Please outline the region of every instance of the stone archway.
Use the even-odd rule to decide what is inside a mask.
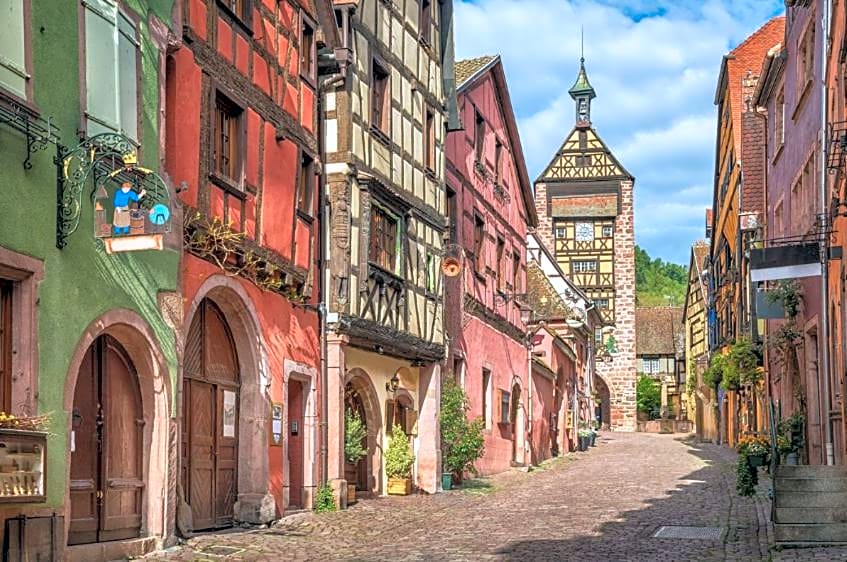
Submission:
[[[270,414],[270,400],[269,391],[271,376],[265,343],[255,307],[245,289],[238,280],[224,275],[213,275],[204,282],[194,295],[183,325],[188,329],[199,312],[204,299],[209,299],[222,313],[231,334],[239,371],[238,414],[237,432],[238,438],[237,473],[237,494],[234,509],[234,520],[254,524],[265,524],[276,518],[276,505],[269,488],[268,431],[268,418]],[[182,429],[184,411],[182,390],[185,379],[181,368],[178,400],[180,433]],[[179,496],[179,501],[184,501],[184,491]]]
[[[599,405],[599,411],[600,415],[599,420],[602,429],[609,429],[611,426],[611,395],[609,387],[601,376],[595,374],[594,379],[594,387],[600,401],[600,405],[594,404],[592,414],[597,420],[596,409]]]
[[[523,400],[523,396],[521,380],[514,376],[510,390],[510,395],[508,404],[512,435],[512,462],[516,465],[521,465],[525,464],[528,457],[528,444],[526,441],[526,410]],[[506,406],[502,401],[500,407],[502,408]]]
[[[363,416],[367,430],[367,454],[363,460],[361,471],[358,476],[357,489],[360,485],[364,485],[363,491],[370,492],[376,495],[380,495],[383,489],[382,474],[382,452],[380,444],[383,427],[381,411],[378,398],[370,377],[362,368],[352,368],[345,378],[345,406],[357,407]]]
[[[139,536],[152,537],[159,545],[166,533],[166,526],[170,516],[167,512],[167,499],[164,494],[151,492],[171,489],[168,478],[170,471],[169,439],[171,420],[170,400],[172,396],[170,372],[153,331],[143,318],[133,311],[118,308],[107,312],[91,323],[80,338],[70,363],[63,394],[63,408],[67,415],[67,450],[73,450],[72,433],[74,401],[80,370],[92,346],[102,337],[108,337],[117,342],[134,369],[140,397],[143,425],[140,438],[142,446],[141,471],[144,486],[141,496],[141,520]],[[65,543],[70,529],[70,486],[66,486],[65,497],[66,514],[65,521]],[[71,462],[66,464],[66,482],[71,483]]]

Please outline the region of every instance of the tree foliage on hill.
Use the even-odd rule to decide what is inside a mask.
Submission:
[[[638,246],[635,246],[635,258],[637,302],[638,306],[655,306],[668,305],[668,296],[672,297],[674,305],[681,306],[684,301],[687,284],[688,274],[687,269],[681,265],[664,261],[660,258],[652,259],[647,252]]]

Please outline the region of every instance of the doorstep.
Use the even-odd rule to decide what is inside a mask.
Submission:
[[[116,560],[126,560],[131,557],[139,557],[152,552],[156,550],[157,542],[154,536],[134,539],[77,545],[66,547],[65,558],[66,562],[108,562]]]

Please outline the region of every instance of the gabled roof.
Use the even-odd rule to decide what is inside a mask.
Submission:
[[[689,268],[689,281],[693,270],[696,277],[698,286],[705,300],[707,293],[706,286],[703,279],[703,272],[705,268],[705,263],[710,251],[710,245],[708,241],[704,240],[698,240],[692,245],[691,250]],[[688,299],[690,291],[686,291],[684,306],[684,314],[687,314],[689,304]]]
[[[528,266],[533,263],[537,264],[540,270],[556,295],[561,298],[568,309],[577,309],[589,316],[593,316],[595,325],[599,325],[601,321],[599,313],[592,301],[586,294],[565,275],[552,253],[534,233],[527,233],[527,260]]]
[[[761,70],[764,57],[774,46],[783,41],[785,33],[785,16],[778,16],[769,21],[752,34],[728,54],[723,57],[715,99],[715,105],[719,105],[728,94],[732,114],[733,130],[736,152],[740,158],[741,150],[741,117],[744,104],[743,93],[743,79],[748,72],[755,74]]]
[[[636,355],[675,355],[675,340],[683,334],[682,327],[682,307],[636,307]]]
[[[538,226],[538,218],[534,202],[533,188],[528,175],[525,158],[516,119],[511,101],[502,60],[499,55],[488,55],[472,59],[463,60],[456,62],[457,86],[457,95],[461,95],[476,82],[482,76],[490,72],[496,87],[505,126],[508,134],[513,156],[521,194],[526,209],[528,226],[533,227]]]
[[[499,56],[489,55],[485,55],[477,58],[460,60],[456,62],[456,73],[457,87],[460,88],[473,77],[489,66],[494,60],[499,58]]]
[[[584,181],[611,180],[628,180],[633,181],[634,177],[627,171],[612,153],[592,127],[574,127],[548,165],[536,181],[546,183]]]

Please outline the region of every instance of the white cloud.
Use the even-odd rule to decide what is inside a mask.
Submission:
[[[577,76],[580,48],[580,28],[584,25],[586,66],[598,96],[591,110],[596,130],[636,178],[636,230],[638,241],[654,255],[684,264],[688,258],[689,243],[703,236],[704,209],[711,205],[715,126],[713,99],[722,56],[781,9],[783,2],[774,0],[476,0],[456,2],[456,29],[457,57],[462,58],[498,53],[503,57],[513,103],[518,116],[530,177],[539,175],[574,124],[574,107],[567,91]]]

